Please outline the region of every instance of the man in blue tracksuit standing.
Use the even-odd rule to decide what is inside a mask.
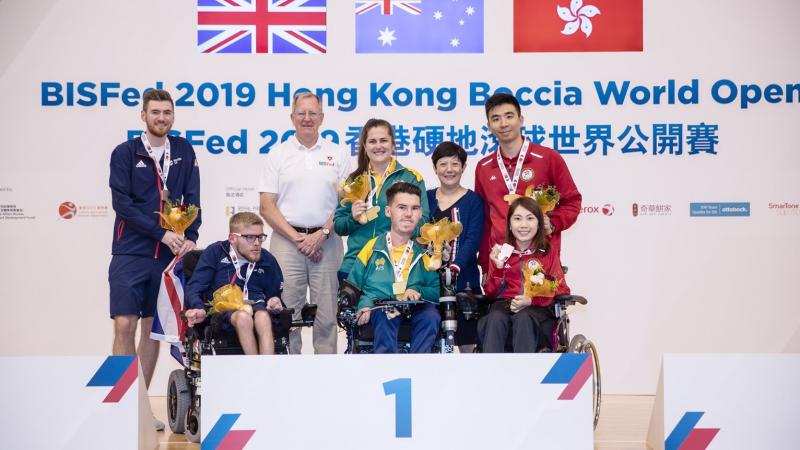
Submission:
[[[144,93],[141,117],[147,127],[141,137],[119,144],[111,154],[109,183],[112,194],[112,205],[116,215],[113,234],[112,259],[109,268],[110,302],[110,315],[114,321],[113,355],[129,355],[137,353],[134,340],[137,323],[141,317],[141,329],[138,354],[146,384],[150,383],[158,356],[159,342],[149,339],[162,274],[175,255],[183,255],[195,247],[201,222],[200,214],[183,236],[164,229],[159,225],[158,211],[163,211],[166,199],[200,206],[200,191],[199,168],[193,148],[185,139],[168,135],[174,120],[174,103],[168,91],[154,89]],[[163,429],[164,424],[157,421],[156,428]]]

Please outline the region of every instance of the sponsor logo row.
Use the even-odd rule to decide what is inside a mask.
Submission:
[[[634,202],[624,207],[610,203],[584,205],[581,209],[581,215],[595,215],[603,217],[619,216],[650,217],[682,216],[686,213],[683,204],[677,212],[675,205],[667,203]],[[691,202],[688,209],[689,217],[695,218],[714,217],[750,217],[753,210],[750,202]],[[91,205],[77,204],[70,201],[66,201],[59,204],[56,211],[59,217],[65,220],[71,220],[77,218],[91,218],[106,217],[114,214],[109,205]],[[770,202],[759,207],[759,211],[766,211],[769,215],[778,216],[800,216],[800,202]],[[5,202],[0,205],[0,220],[26,219],[32,220],[37,217],[27,213],[24,207],[15,202]],[[258,205],[225,205],[224,214],[228,217],[238,212],[246,211],[259,213]]]

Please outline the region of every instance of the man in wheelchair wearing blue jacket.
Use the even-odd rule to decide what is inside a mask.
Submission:
[[[219,313],[225,326],[235,329],[244,354],[274,354],[273,330],[269,313],[282,311],[283,307],[280,297],[283,287],[283,279],[281,271],[275,258],[266,250],[261,247],[266,237],[263,231],[263,220],[257,215],[250,212],[242,212],[233,215],[230,220],[228,240],[217,242],[207,247],[203,252],[188,284],[185,299],[187,310],[185,314],[190,326],[203,321],[206,316],[205,304],[210,301],[215,291],[226,284],[236,284],[243,290],[245,300],[251,304],[252,312],[246,310],[228,311]]]
[[[412,300],[423,300],[427,302],[411,306],[411,353],[431,353],[439,329],[440,316],[436,307],[440,291],[438,272],[427,270],[428,256],[425,248],[414,241],[413,235],[422,213],[421,200],[422,193],[418,187],[405,182],[397,182],[387,189],[387,205],[384,212],[391,222],[391,230],[368,241],[359,253],[347,279],[363,293],[359,299],[357,316],[359,326],[371,322],[374,332],[374,353],[396,353],[401,316],[382,309],[374,309],[375,301],[383,299]]]

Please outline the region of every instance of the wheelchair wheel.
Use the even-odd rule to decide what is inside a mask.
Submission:
[[[185,435],[188,440],[193,443],[200,443],[200,413],[199,409],[192,408],[188,410],[187,409],[185,421],[186,426],[185,431]]]
[[[591,379],[592,387],[592,402],[594,418],[593,419],[593,424],[596,429],[599,420],[602,396],[601,393],[601,376],[599,358],[597,350],[592,341],[588,340],[585,336],[578,334],[571,339],[568,351],[572,353],[588,353],[592,359],[593,371]]]
[[[173,433],[183,433],[185,429],[185,418],[191,402],[191,394],[186,377],[185,373],[183,369],[176,369],[170,373],[168,384],[167,395],[168,423],[170,428]]]

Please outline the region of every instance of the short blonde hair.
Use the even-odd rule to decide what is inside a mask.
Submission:
[[[260,216],[254,213],[250,212],[239,212],[232,216],[229,222],[229,232],[233,232],[239,229],[243,226],[252,225],[259,225],[263,226],[264,223]]]

